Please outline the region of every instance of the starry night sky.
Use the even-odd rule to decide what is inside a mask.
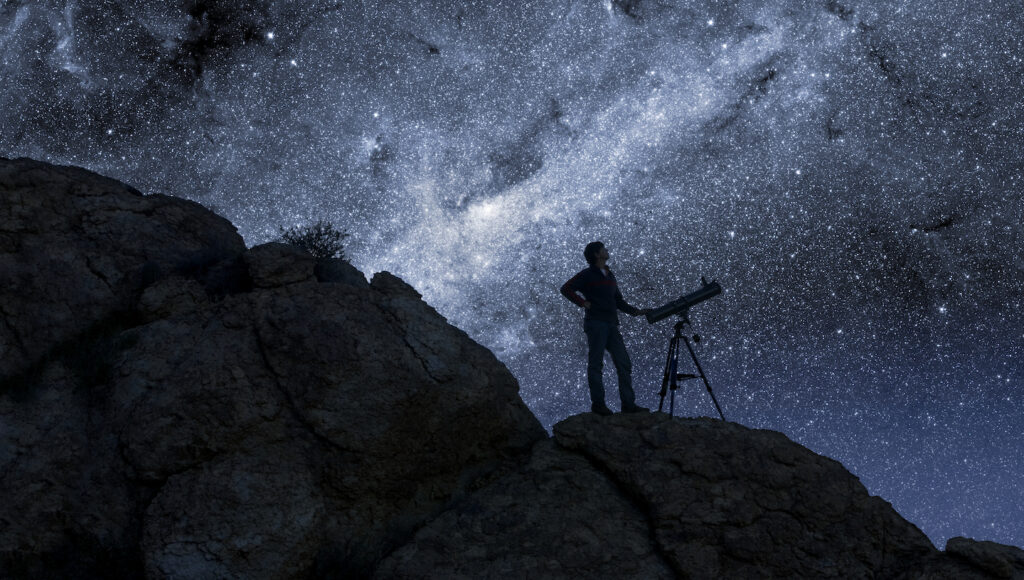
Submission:
[[[546,426],[588,409],[582,312],[558,293],[559,286],[584,266],[583,245],[602,239],[627,301],[641,308],[655,307],[700,287],[700,276],[719,281],[725,292],[691,311],[703,364],[728,420],[775,430],[842,463],[941,546],[956,534],[1024,546],[1024,368],[1024,231],[1024,18],[1014,2],[595,0],[419,2],[269,2],[249,0],[0,1],[0,155],[79,165],[151,192],[193,198],[230,219],[251,246],[273,239],[285,227],[327,219],[350,232],[347,255],[367,275],[386,269],[404,278],[447,318],[496,353],[519,379],[523,398]],[[622,316],[622,330],[633,360],[638,403],[655,408],[672,324]],[[677,415],[716,415],[700,383],[690,382],[677,394]],[[606,363],[607,400],[617,409],[614,373]]]

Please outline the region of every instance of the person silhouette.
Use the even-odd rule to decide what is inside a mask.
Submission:
[[[617,373],[622,412],[639,412],[648,410],[636,405],[631,375],[631,362],[622,337],[619,331],[618,309],[634,317],[649,312],[649,308],[642,310],[627,303],[618,288],[615,276],[607,266],[610,253],[601,241],[593,241],[584,248],[584,256],[589,266],[574,276],[560,288],[560,293],[575,304],[585,309],[584,328],[588,345],[587,378],[591,401],[591,411],[600,415],[611,415],[612,411],[606,405],[602,373],[604,354],[606,350],[610,353]]]

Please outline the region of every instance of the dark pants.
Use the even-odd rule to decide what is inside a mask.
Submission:
[[[604,353],[606,350],[610,353],[617,372],[620,398],[624,407],[635,403],[635,395],[632,387],[631,372],[631,363],[622,337],[616,324],[597,320],[584,320],[584,328],[588,342],[588,360],[587,375],[592,405],[605,405],[605,395],[602,374]]]

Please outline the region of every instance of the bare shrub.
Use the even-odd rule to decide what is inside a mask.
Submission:
[[[288,229],[280,228],[281,237],[284,242],[302,248],[319,260],[334,258],[344,258],[344,241],[350,234],[338,229],[330,222],[320,220],[314,224],[300,227],[296,226]]]

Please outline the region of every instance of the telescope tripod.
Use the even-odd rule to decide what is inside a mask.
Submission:
[[[679,386],[679,381],[700,378],[703,382],[722,420],[726,421],[724,415],[717,401],[705,374],[697,358],[688,336],[683,334],[684,327],[690,323],[687,313],[685,312],[681,315],[681,319],[675,326],[675,334],[670,341],[668,356],[666,363],[664,376],[660,392],[660,401],[658,411],[662,411],[666,394],[670,390],[670,416],[674,416],[674,403],[675,393]],[[683,373],[678,373],[678,357],[680,339],[684,343],[699,374]],[[694,342],[700,343],[699,335],[694,334]]]

